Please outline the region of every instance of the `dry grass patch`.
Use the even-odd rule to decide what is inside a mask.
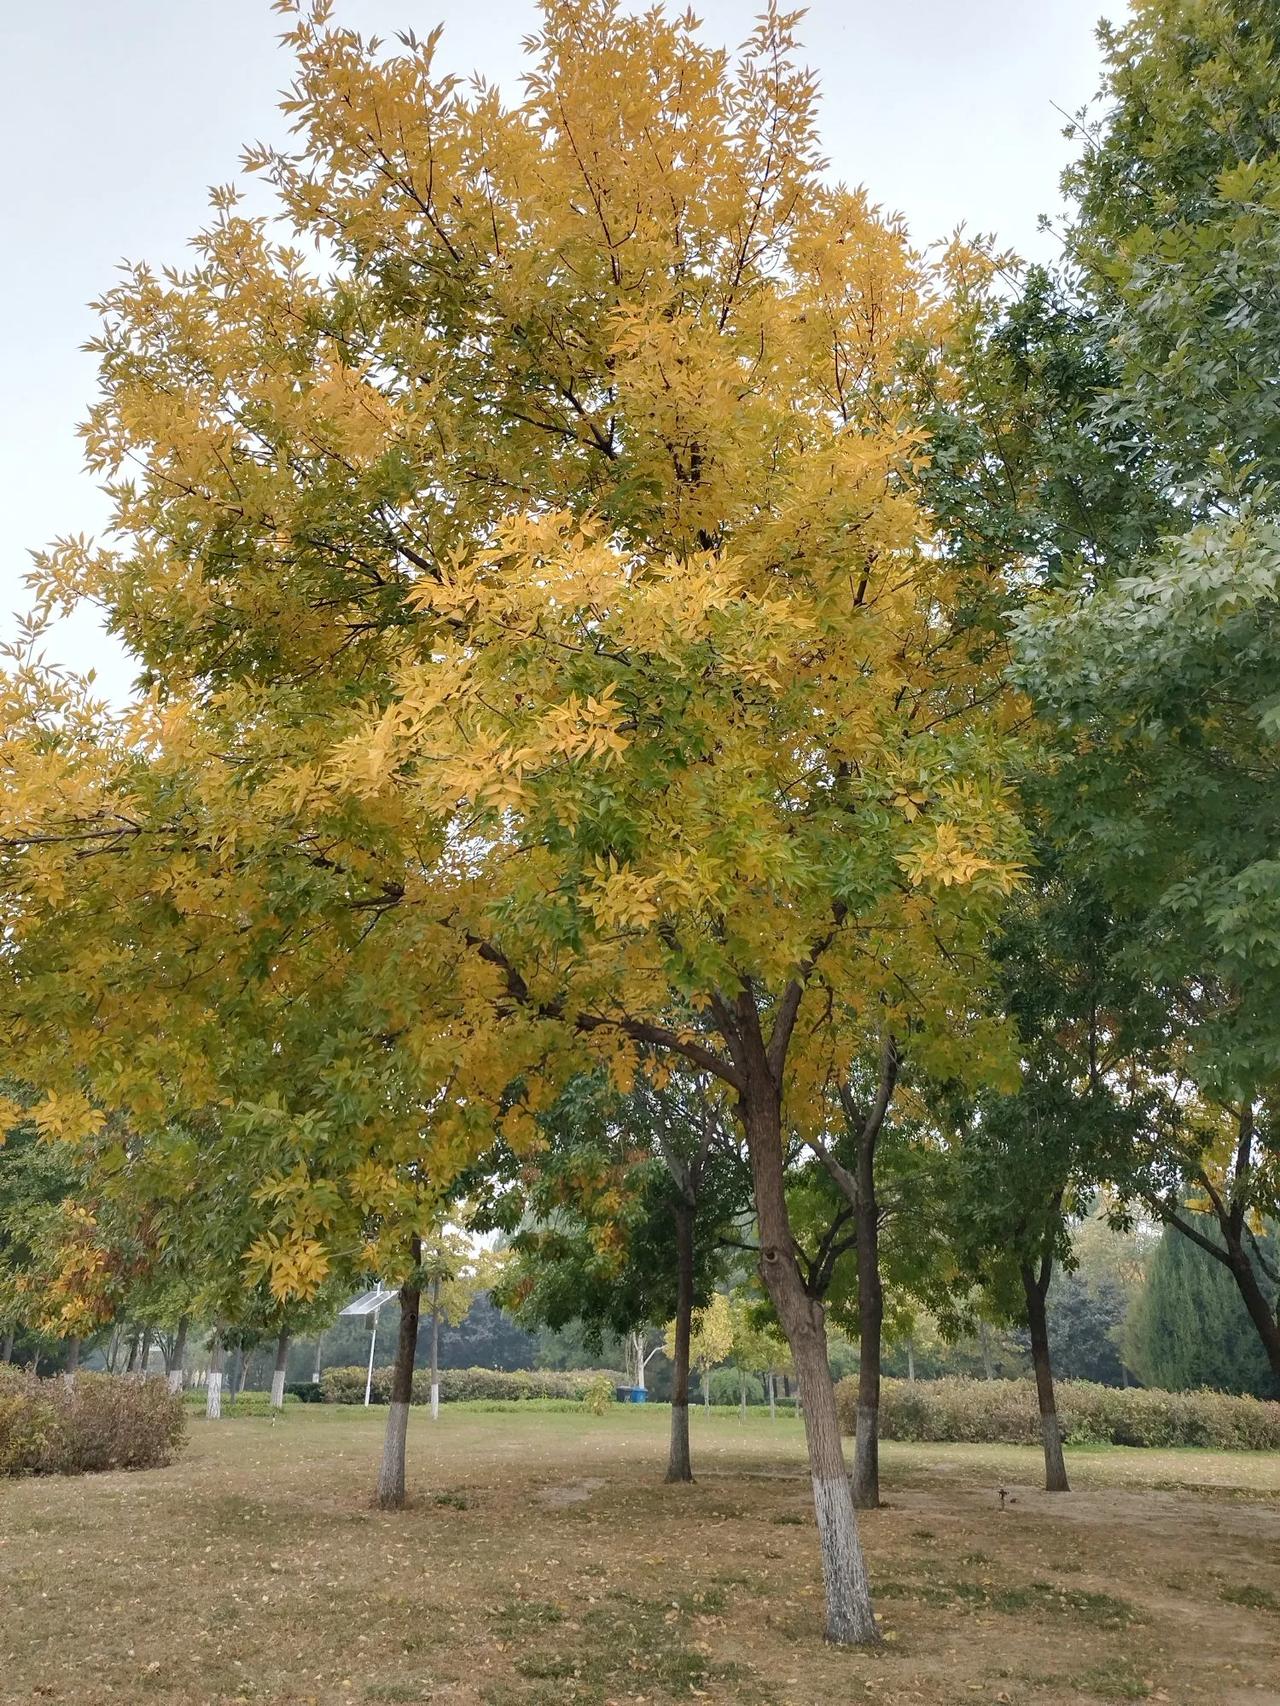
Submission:
[[[455,1706],[597,1706],[703,1700],[774,1706],[872,1700],[880,1706],[1033,1706],[1144,1698],[1181,1702],[1276,1702],[1280,1664],[1280,1466],[1275,1459],[1185,1452],[1088,1451],[1070,1458],[1076,1493],[1053,1497],[1035,1491],[1036,1454],[1016,1447],[889,1446],[885,1452],[886,1507],[863,1521],[887,1642],[876,1654],[838,1652],[820,1642],[821,1586],[797,1423],[694,1416],[695,1487],[663,1486],[665,1411],[623,1407],[607,1415],[446,1412],[437,1426],[415,1412],[410,1430],[411,1509],[387,1516],[370,1508],[382,1415],[302,1406],[281,1421],[194,1422],[187,1457],[153,1473],[9,1484],[0,1496],[0,1700],[200,1706],[227,1703],[455,1702]]]

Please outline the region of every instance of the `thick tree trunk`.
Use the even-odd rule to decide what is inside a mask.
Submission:
[[[129,1342],[129,1346],[124,1373],[129,1376],[134,1373],[137,1367],[140,1342],[140,1334],[135,1333]]]
[[[694,1291],[693,1207],[682,1198],[677,1200],[674,1210],[677,1280],[669,1459],[665,1480],[669,1483],[692,1483],[688,1411],[690,1346]]]
[[[437,1277],[432,1280],[431,1295],[430,1372],[430,1414],[433,1422],[439,1419],[439,1370],[438,1363],[439,1319],[439,1297],[440,1281]]]
[[[183,1315],[179,1321],[171,1352],[167,1376],[168,1390],[175,1395],[182,1394],[184,1383],[184,1368],[187,1340],[189,1329],[189,1316]]]
[[[68,1387],[74,1387],[79,1364],[81,1341],[80,1336],[74,1336],[67,1343],[67,1359],[64,1372],[64,1378]]]
[[[1046,1258],[1041,1264],[1038,1275],[1027,1262],[1021,1265],[1038,1399],[1045,1464],[1045,1485],[1048,1492],[1070,1491],[1062,1446],[1061,1428],[1057,1412],[1046,1318],[1045,1300],[1051,1275],[1051,1262]]]
[[[741,1063],[746,1072],[739,1105],[750,1159],[760,1240],[760,1272],[791,1351],[802,1401],[826,1595],[826,1636],[834,1642],[871,1645],[879,1640],[844,1454],[827,1350],[823,1307],[807,1293],[797,1261],[785,1196],[780,1098],[777,1076],[760,1039],[753,1005],[746,1017],[755,1032],[742,1038]]]
[[[278,1336],[271,1389],[270,1403],[273,1409],[283,1409],[284,1393],[291,1336],[287,1331],[282,1331]]]
[[[878,1251],[879,1215],[874,1169],[875,1137],[865,1133],[858,1146],[856,1171],[857,1195],[855,1210],[856,1252],[859,1295],[859,1364],[853,1478],[853,1501],[858,1509],[877,1509],[880,1503],[878,1471],[878,1432],[881,1380],[883,1293]]]
[[[210,1345],[210,1355],[206,1394],[206,1418],[212,1420],[221,1418],[221,1394],[222,1390],[224,1349],[220,1328],[215,1327]]]
[[[402,1509],[406,1501],[405,1465],[407,1432],[419,1323],[421,1295],[416,1269],[420,1256],[418,1241],[415,1236],[414,1245],[415,1274],[400,1289],[400,1324],[392,1376],[390,1402],[376,1497],[377,1505],[383,1509]]]

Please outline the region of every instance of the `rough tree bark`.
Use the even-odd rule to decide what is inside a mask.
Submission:
[[[167,1371],[167,1384],[169,1392],[176,1395],[182,1393],[184,1382],[184,1366],[187,1340],[189,1329],[189,1316],[183,1315],[179,1320]]]
[[[786,1203],[781,1108],[782,1049],[765,1048],[754,1000],[745,993],[736,1004],[735,1042],[740,1076],[739,1109],[751,1166],[760,1240],[760,1271],[791,1351],[801,1395],[826,1594],[826,1636],[833,1642],[871,1645],[879,1640],[841,1436],[828,1357],[823,1306],[808,1293],[800,1269]]]
[[[78,1369],[81,1345],[81,1340],[79,1336],[74,1336],[67,1343],[67,1359],[64,1372],[64,1379],[68,1387],[74,1386]]]
[[[1045,1485],[1048,1492],[1070,1491],[1063,1452],[1061,1429],[1056,1405],[1045,1304],[1052,1272],[1052,1256],[1044,1255],[1037,1270],[1024,1261],[1021,1266],[1040,1416],[1040,1424],[1045,1460]]]
[[[669,1461],[665,1480],[669,1483],[692,1483],[688,1412],[690,1344],[694,1293],[694,1252],[693,1207],[682,1194],[676,1201],[674,1208],[677,1278]]]
[[[275,1409],[283,1409],[284,1392],[291,1335],[286,1331],[281,1331],[278,1337],[274,1364],[270,1399],[271,1407]]]
[[[210,1355],[206,1393],[206,1417],[211,1420],[221,1418],[222,1375],[224,1351],[221,1328],[215,1325],[210,1344]]]
[[[402,1509],[406,1501],[405,1472],[406,1442],[419,1323],[421,1295],[418,1267],[421,1260],[421,1241],[415,1235],[412,1242],[414,1271],[400,1289],[400,1323],[392,1379],[390,1402],[376,1496],[377,1505],[383,1509]]]

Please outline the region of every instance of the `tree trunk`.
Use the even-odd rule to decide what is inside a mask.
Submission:
[[[0,1346],[0,1363],[9,1364],[12,1359],[16,1330],[13,1324],[6,1325],[2,1348]]]
[[[182,1394],[184,1383],[184,1366],[189,1325],[189,1316],[183,1315],[179,1321],[171,1352],[169,1367],[167,1371],[167,1380],[168,1390],[175,1395]]]
[[[1051,1260],[1046,1257],[1041,1263],[1038,1275],[1027,1262],[1021,1265],[1038,1399],[1045,1464],[1045,1485],[1048,1492],[1070,1490],[1064,1460],[1060,1423],[1057,1412],[1046,1318],[1045,1301],[1052,1270]]]
[[[284,1393],[291,1335],[286,1331],[282,1330],[278,1337],[273,1373],[270,1402],[273,1409],[283,1409]]]
[[[210,1356],[207,1380],[206,1401],[206,1417],[211,1420],[219,1419],[221,1415],[222,1374],[224,1351],[221,1329],[215,1326],[210,1345]]]
[[[1229,1253],[1228,1266],[1269,1360],[1272,1374],[1280,1381],[1280,1321],[1263,1291],[1252,1263],[1244,1249],[1236,1243]]]
[[[139,1355],[137,1372],[140,1379],[145,1379],[147,1375],[149,1360],[153,1339],[153,1329],[148,1325],[144,1330]]]
[[[768,1372],[768,1397],[771,1422],[776,1422],[777,1418],[776,1395],[776,1374],[772,1371]]]
[[[915,1377],[914,1348],[913,1341],[909,1338],[906,1347],[908,1369],[907,1378],[909,1383],[915,1383]]]
[[[785,1196],[779,1079],[765,1051],[751,998],[745,995],[739,1004],[747,1034],[741,1037],[740,1063],[745,1070],[739,1106],[750,1159],[760,1240],[760,1273],[787,1340],[796,1371],[802,1403],[825,1586],[827,1639],[841,1643],[870,1645],[879,1641],[842,1442],[827,1349],[823,1307],[807,1293],[797,1261]]]
[[[315,1356],[311,1383],[319,1385],[321,1379],[322,1369],[322,1361],[323,1333],[317,1336],[315,1350]]]
[[[693,1207],[682,1196],[674,1205],[677,1283],[669,1455],[669,1460],[665,1479],[667,1483],[692,1483],[688,1412],[691,1327],[694,1297],[694,1260]]]
[[[237,1376],[234,1389],[234,1397],[238,1399],[245,1389],[249,1371],[252,1352],[250,1348],[242,1347],[239,1352],[239,1359],[237,1367]]]
[[[883,1294],[878,1251],[879,1215],[875,1181],[875,1136],[864,1133],[857,1148],[855,1224],[859,1307],[859,1366],[853,1475],[853,1500],[858,1509],[878,1509],[880,1502],[878,1471],[878,1430],[881,1381]]]
[[[989,1381],[994,1379],[994,1373],[991,1355],[988,1324],[985,1319],[979,1318],[979,1340],[981,1356],[984,1370],[984,1378]]]
[[[740,1423],[745,1423],[747,1415],[747,1385],[745,1372],[740,1369],[739,1374],[740,1396]]]
[[[376,1502],[381,1509],[402,1509],[406,1501],[405,1464],[407,1431],[418,1333],[421,1296],[417,1268],[420,1258],[420,1243],[414,1236],[414,1274],[400,1289],[400,1320],[383,1451],[377,1486]]]
[[[438,1276],[432,1280],[431,1295],[430,1372],[430,1414],[433,1422],[439,1418],[439,1379],[438,1356],[439,1326],[439,1299],[440,1281]]]
[[[124,1372],[126,1376],[134,1373],[137,1367],[140,1338],[140,1334],[135,1333],[129,1342],[129,1348]]]
[[[704,1412],[709,1414],[710,1404],[710,1366],[702,1371],[702,1391]]]
[[[67,1359],[64,1374],[65,1383],[69,1388],[74,1386],[78,1369],[80,1355],[81,1341],[80,1336],[75,1336],[68,1341],[67,1350]]]

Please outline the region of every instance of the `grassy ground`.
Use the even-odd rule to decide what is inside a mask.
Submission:
[[[282,1420],[195,1421],[188,1452],[166,1471],[0,1484],[0,1700],[199,1706],[214,1702],[450,1702],[457,1706],[547,1706],[703,1700],[758,1706],[814,1706],[865,1700],[884,1706],[1022,1706],[1147,1699],[1231,1706],[1280,1704],[1280,1461],[1275,1456],[1103,1449],[1069,1453],[1072,1495],[1037,1493],[1037,1454],[1020,1448],[886,1446],[883,1508],[862,1521],[886,1639],[878,1653],[849,1653],[822,1644],[820,1576],[797,1422],[693,1415],[696,1487],[664,1487],[666,1410],[622,1406],[610,1414],[445,1411],[437,1426],[415,1410],[410,1433],[412,1509],[386,1517],[368,1507],[384,1412],[297,1406]]]

